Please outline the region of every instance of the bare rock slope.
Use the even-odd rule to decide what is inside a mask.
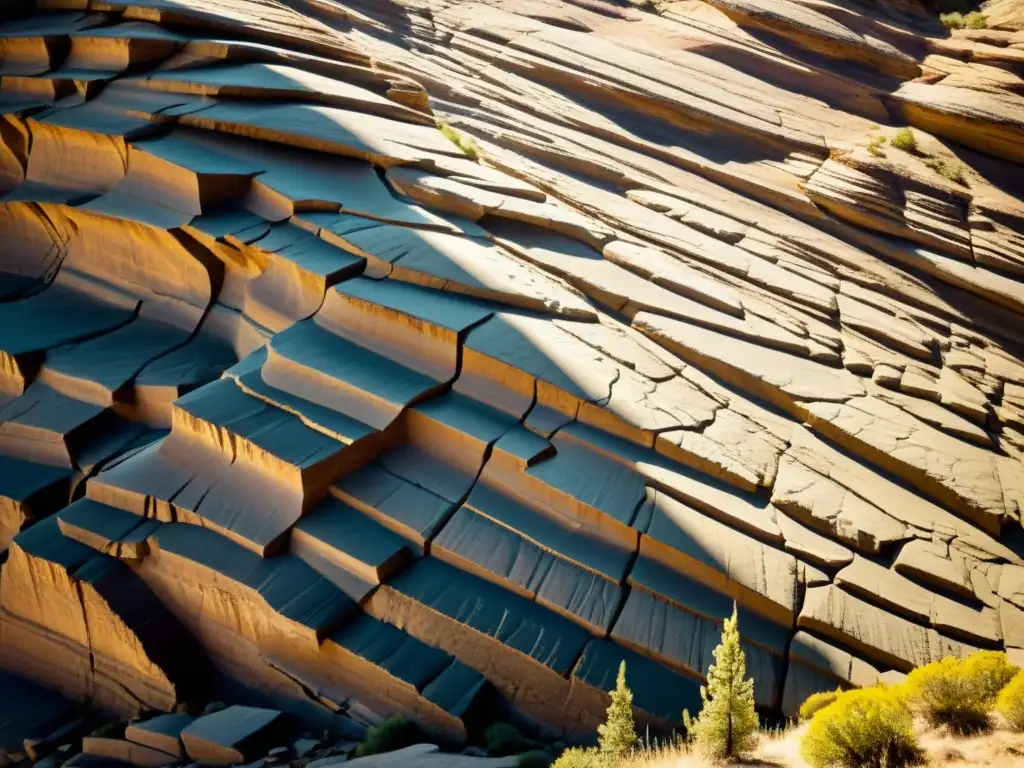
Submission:
[[[736,601],[759,706],[790,714],[810,692],[885,680],[943,656],[996,647],[1024,657],[1024,167],[1024,33],[1010,3],[993,2],[991,29],[949,32],[913,1],[733,0],[631,3],[608,0],[44,0],[3,3],[0,31],[0,552],[0,666],[119,715],[203,700],[230,681],[241,698],[320,723],[407,714],[436,736],[457,741],[495,706],[568,738],[590,732],[601,719],[619,662],[626,659],[640,724],[667,728],[695,703],[724,619]],[[880,141],[908,125],[918,140],[910,152]]]

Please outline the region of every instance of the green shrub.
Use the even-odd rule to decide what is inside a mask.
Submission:
[[[912,130],[907,127],[899,129],[891,139],[890,142],[893,147],[908,152],[915,152],[917,149],[917,140]]]
[[[740,644],[736,605],[731,618],[724,620],[721,643],[712,651],[716,663],[709,668],[706,687],[701,688],[702,708],[698,719],[690,721],[689,713],[684,711],[683,718],[688,734],[704,753],[713,758],[741,757],[755,748],[758,740],[758,717],[755,710],[753,692],[753,679],[746,679],[746,665],[745,656]]]
[[[966,27],[972,29],[981,29],[987,27],[987,17],[981,11],[974,11],[965,15],[964,19]]]
[[[498,722],[488,727],[484,735],[487,751],[490,756],[499,757],[518,754],[525,752],[529,749],[530,745],[517,728],[507,723]]]
[[[366,756],[400,749],[417,743],[421,736],[419,728],[412,722],[402,716],[395,716],[384,721],[379,724],[368,729],[365,739],[357,747],[354,754],[358,757]]]
[[[1002,652],[981,651],[964,660],[949,657],[912,671],[908,676],[905,687],[912,706],[933,726],[946,726],[953,732],[961,734],[976,732],[989,726],[989,713],[999,692],[1017,671]]]
[[[953,12],[949,13],[944,13],[939,16],[940,21],[947,29],[962,29],[966,27],[966,22],[964,14],[957,12]]]
[[[977,651],[969,656],[962,662],[964,674],[970,680],[979,692],[994,704],[999,694],[1018,673],[1020,669],[1011,663],[1006,653],[999,651]]]
[[[818,711],[834,702],[838,696],[842,693],[842,689],[838,688],[833,691],[815,693],[808,697],[800,707],[799,712],[799,720],[803,722],[810,720],[813,715]]]
[[[517,768],[549,768],[552,764],[552,758],[550,754],[543,750],[533,750],[520,755],[517,760]]]
[[[1018,731],[1024,731],[1024,670],[1015,675],[999,694],[996,701],[995,708],[1006,720],[1011,729]]]
[[[637,741],[632,710],[632,693],[626,684],[626,662],[622,661],[618,670],[616,687],[611,693],[611,702],[607,711],[606,722],[598,727],[598,737],[599,749],[602,754],[613,759],[622,759],[635,747]]]
[[[884,157],[885,155],[881,148],[886,142],[886,138],[880,135],[872,139],[867,146],[867,151],[874,156]]]
[[[801,743],[801,755],[814,768],[899,768],[920,762],[920,754],[913,728],[913,720],[905,699],[899,688],[886,688],[874,687],[843,692],[834,702],[815,713]]]
[[[566,750],[553,764],[552,768],[613,768],[597,748],[582,748],[574,747]]]

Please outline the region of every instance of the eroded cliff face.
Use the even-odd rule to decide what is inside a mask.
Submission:
[[[548,731],[575,736],[595,728],[624,658],[641,724],[667,728],[695,705],[721,624],[736,602],[759,705],[790,714],[810,692],[885,680],[942,656],[993,647],[1024,655],[1024,466],[1024,153],[1024,36],[1013,3],[992,3],[992,28],[951,34],[915,3],[752,0],[628,3],[605,0],[138,0],[41,0],[9,7],[0,34],[0,543],[0,665],[118,714],[203,698],[219,678],[310,721],[408,714],[440,738],[464,739],[468,722],[499,701]],[[881,142],[909,124],[918,142],[911,152]]]

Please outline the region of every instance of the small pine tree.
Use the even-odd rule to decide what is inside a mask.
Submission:
[[[708,755],[715,758],[741,757],[754,749],[757,743],[758,717],[754,708],[753,679],[746,679],[745,656],[741,648],[735,603],[731,619],[726,619],[723,625],[722,642],[713,651],[716,664],[710,666],[707,677],[708,685],[701,688],[702,708],[697,719],[691,720],[688,713],[684,711],[684,720],[690,737]]]
[[[598,737],[599,749],[602,755],[612,759],[622,759],[633,749],[637,741],[632,710],[633,694],[626,685],[626,663],[622,660],[618,671],[616,688],[611,694],[611,703],[607,711],[606,723],[598,727]]]

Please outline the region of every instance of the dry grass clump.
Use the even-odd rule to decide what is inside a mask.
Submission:
[[[935,157],[930,157],[925,160],[925,165],[949,180],[955,183],[963,185],[967,183],[964,174],[964,169],[963,165],[956,163],[948,163],[941,158]]]
[[[881,148],[886,142],[886,136],[880,135],[873,138],[867,145],[867,151],[874,156],[882,157],[886,156],[884,152]]]
[[[940,21],[947,29],[981,29],[987,27],[987,17],[981,11],[973,11],[968,13],[954,12],[940,14]]]
[[[891,144],[894,148],[911,153],[917,152],[918,148],[917,139],[910,127],[899,128],[890,141]]]
[[[438,121],[438,127],[442,135],[462,150],[465,155],[473,160],[478,160],[479,156],[479,149],[475,142],[444,121]]]

